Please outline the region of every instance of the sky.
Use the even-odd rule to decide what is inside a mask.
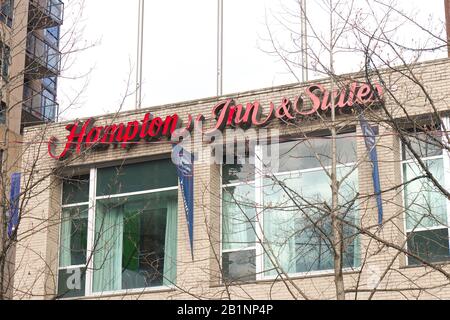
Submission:
[[[62,51],[68,48],[68,43],[75,42],[75,46],[69,48],[74,52],[64,58],[62,76],[59,81],[60,120],[67,120],[126,110],[134,109],[134,96],[136,56],[138,0],[85,0],[80,14],[80,0],[66,0],[65,19],[62,31]],[[144,55],[143,70],[143,107],[148,107],[208,97],[216,96],[216,66],[217,0],[153,0],[145,2]],[[283,17],[284,7],[293,8],[294,0],[224,0],[224,94],[296,82],[295,78],[287,71],[283,62],[266,52],[268,48],[266,17],[271,25],[274,17]],[[442,23],[444,17],[443,0],[397,0],[398,7],[416,14],[425,22],[429,21]],[[320,11],[319,0],[307,0],[309,20],[319,29],[327,25]],[[344,54],[336,62],[339,72],[350,72],[355,65],[350,55]],[[407,28],[403,36],[414,38]],[[283,41],[289,41],[289,37],[282,33]],[[355,0],[361,4],[365,0]]]

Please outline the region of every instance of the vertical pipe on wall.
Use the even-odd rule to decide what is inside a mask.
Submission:
[[[138,9],[138,24],[137,47],[137,54],[136,77],[136,99],[135,103],[136,109],[140,109],[142,104],[142,77],[143,57],[143,53],[144,31],[144,0],[139,0]]]
[[[307,53],[308,51],[307,30],[306,8],[306,0],[302,0],[300,1],[301,19],[301,52],[302,58],[301,56],[302,62],[302,80],[303,82],[308,81],[308,57]]]
[[[217,96],[221,96],[223,91],[223,0],[218,0],[218,7],[217,14],[218,12],[217,23],[217,92]]]
[[[448,54],[449,59],[450,57],[450,0],[444,0],[445,13],[446,25],[447,44]]]

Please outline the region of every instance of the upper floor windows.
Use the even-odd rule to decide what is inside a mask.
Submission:
[[[11,56],[10,55],[10,50],[9,46],[5,45],[4,43],[0,42],[0,70],[2,78],[7,81],[9,80],[9,69]]]
[[[73,178],[64,183],[63,194],[63,204],[60,241],[60,259],[58,295],[62,297],[87,295],[167,285],[172,285],[176,280],[178,189],[176,170],[169,159],[145,163],[91,170],[89,175]]]
[[[5,124],[6,122],[6,116],[7,110],[6,103],[2,101],[1,100],[0,109],[0,124]]]
[[[244,281],[274,277],[283,272],[290,274],[303,273],[333,269],[333,257],[331,219],[326,203],[330,203],[331,199],[330,179],[329,174],[331,154],[331,139],[327,137],[318,137],[306,140],[294,140],[266,146],[257,146],[255,154],[255,165],[247,164],[223,165],[222,204],[222,267],[225,281]],[[359,224],[357,195],[358,191],[358,170],[356,164],[356,139],[354,133],[338,136],[337,150],[339,162],[338,169],[340,213],[349,223],[344,225],[344,267],[351,268],[358,267],[360,262],[358,232],[350,226]]]
[[[14,4],[14,0],[1,0],[0,15],[0,21],[3,21],[8,27],[12,27],[13,14]]]
[[[446,197],[438,188],[436,184],[446,187],[450,184],[450,174],[445,174],[449,156],[443,149],[444,139],[438,130],[425,132],[416,129],[408,138],[412,148],[402,145],[402,158],[404,193],[404,201],[406,220],[407,247],[409,252],[427,262],[441,262],[450,260],[449,239],[449,220],[450,208]],[[422,264],[421,260],[408,256],[408,265]],[[424,164],[425,168],[419,164],[418,159]],[[432,176],[435,181],[431,180],[428,175]]]

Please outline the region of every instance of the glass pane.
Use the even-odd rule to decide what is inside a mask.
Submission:
[[[161,160],[115,167],[111,167],[98,169],[97,178],[97,196],[134,192],[178,186],[178,184],[176,167],[171,160],[166,159]]]
[[[58,298],[62,298],[81,297],[85,295],[85,282],[86,268],[68,268],[66,269],[60,269],[58,273]]]
[[[231,250],[250,247],[254,246],[255,239],[254,222],[256,209],[255,202],[255,194],[254,187],[251,183],[250,185],[242,185],[234,187],[223,188],[222,203],[222,224],[223,250]]]
[[[301,139],[293,141],[281,143],[277,145],[264,146],[263,151],[263,161],[265,166],[271,173],[284,172],[315,168],[323,168],[331,165],[331,141],[330,137],[312,137],[309,139]],[[338,163],[343,164],[355,162],[357,157],[356,152],[356,141],[354,133],[345,134],[339,135],[336,141]]]
[[[176,239],[177,221],[177,203],[178,191],[169,191],[143,195],[110,199],[97,201],[96,214],[96,240],[94,256],[94,277],[93,292],[99,292],[167,285],[174,283],[176,275],[176,254],[177,243]]]
[[[448,229],[439,229],[437,230],[423,231],[411,233],[408,234],[408,250],[422,259],[429,262],[441,262],[450,261],[449,242],[449,238]],[[421,262],[412,257],[408,257],[408,265],[419,265]]]
[[[406,212],[407,230],[411,230],[418,227],[430,227],[443,225],[447,225],[447,219],[446,198],[433,184],[429,179],[425,178],[418,179],[413,181],[412,179],[421,175],[421,170],[417,164],[411,163],[406,163],[404,167],[405,197],[405,206]],[[444,181],[443,163],[443,159],[425,161],[429,171],[438,182],[443,185]]]
[[[226,185],[227,184],[242,182],[252,182],[255,178],[255,171],[254,164],[224,164],[222,167],[222,173],[223,175],[222,184]]]
[[[256,250],[246,250],[244,251],[239,251],[233,252],[223,253],[223,264],[224,280],[225,282],[242,281],[254,281],[256,278]]]
[[[63,182],[63,205],[68,204],[81,203],[89,201],[89,175],[85,175],[81,176],[77,176],[70,178],[65,178]]]
[[[333,269],[333,261],[331,241],[332,232],[329,211],[331,204],[331,196],[330,179],[323,170],[309,172],[289,174],[278,177],[278,182],[268,178],[264,180],[264,233],[271,249],[271,257],[265,256],[265,265],[266,275],[276,275],[276,266],[280,267],[286,272],[291,273]],[[344,218],[353,224],[358,224],[358,217],[357,206],[354,201],[358,187],[358,172],[349,168],[341,168],[338,172],[339,178],[350,173],[349,177],[342,182],[339,194],[340,212],[348,212]],[[359,265],[359,250],[357,232],[351,227],[344,224],[345,250],[345,267],[355,267]]]
[[[430,132],[428,135],[424,133],[416,133],[411,137],[406,137],[410,142],[413,150],[417,154],[422,158],[435,156],[442,155],[442,149],[441,138],[439,134]],[[403,145],[403,160],[408,160],[414,158],[411,152],[406,145]]]
[[[62,212],[60,248],[60,267],[65,267],[77,265],[83,265],[86,263],[87,241],[88,210],[88,206],[78,206],[80,207],[64,208]]]

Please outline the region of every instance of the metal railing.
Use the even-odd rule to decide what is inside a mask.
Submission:
[[[36,90],[25,84],[24,87],[24,95],[23,108],[35,117],[45,122],[53,122],[57,121],[58,114],[59,110],[59,104],[52,99],[44,95],[44,93]]]
[[[36,23],[42,27],[47,24],[47,26],[57,25],[61,25],[63,23],[64,13],[64,3],[60,0],[31,0],[30,3],[33,6],[39,11],[39,13],[33,12],[32,14],[34,15],[31,20],[38,20],[44,20],[44,16],[48,17],[54,22],[53,24],[43,23],[40,21]]]
[[[27,37],[27,54],[33,61],[37,61],[40,65],[48,70],[55,75],[58,75],[60,70],[60,54],[59,50],[50,45],[49,43],[39,38],[35,35],[33,33],[29,33]]]

